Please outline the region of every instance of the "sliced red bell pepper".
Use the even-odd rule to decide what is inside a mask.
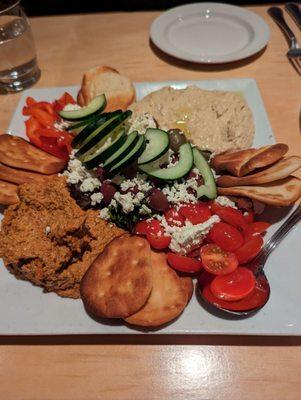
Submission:
[[[61,97],[53,102],[53,106],[55,111],[58,112],[62,110],[67,104],[76,104],[76,102],[72,96],[67,92],[65,92]]]

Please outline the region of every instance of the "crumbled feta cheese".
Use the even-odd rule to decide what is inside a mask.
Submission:
[[[100,193],[93,193],[90,197],[91,201],[91,205],[93,206],[97,204],[97,203],[101,203],[101,202],[103,198],[103,194],[99,192]]]
[[[70,155],[70,159],[67,168],[63,173],[64,174],[61,175],[66,176],[68,185],[69,184],[76,184],[80,182],[84,182],[86,179],[90,179],[92,178],[97,180],[99,184],[97,187],[99,187],[100,183],[96,177],[96,175],[95,171],[90,171],[85,168],[79,159],[75,158],[75,155],[76,151],[72,151]]]
[[[109,208],[106,207],[106,208],[101,209],[100,212],[100,217],[105,220],[109,220],[110,218]]]
[[[46,226],[45,230],[45,234],[48,235],[51,231],[51,230],[50,226]]]
[[[197,189],[197,182],[194,178],[192,178],[183,183],[181,183],[176,182],[171,186],[169,186],[162,189],[162,192],[166,195],[167,199],[170,203],[176,204],[183,203],[194,203],[197,201],[197,197],[196,193]],[[186,189],[190,189],[189,188],[193,190],[190,192]]]
[[[80,191],[83,192],[92,192],[96,189],[100,187],[100,181],[96,178],[88,177],[81,183],[80,187]]]
[[[236,209],[237,209],[237,208],[234,202],[227,198],[228,197],[222,196],[218,196],[215,200],[215,202],[222,206],[229,207]]]
[[[220,221],[220,219],[217,215],[213,215],[206,221],[202,223],[194,225],[190,221],[185,221],[185,225],[181,227],[176,227],[178,226],[171,227],[166,224],[165,231],[171,235],[171,241],[169,247],[171,250],[177,253],[186,254],[193,250],[194,248],[199,247],[205,237],[209,232],[212,226],[216,223]]]
[[[147,193],[152,187],[152,186],[149,182],[145,180],[146,176],[147,175],[142,174],[138,174],[135,178],[122,181],[120,185],[121,190],[124,191],[125,191],[131,188],[137,187],[138,190],[143,193]]]
[[[120,192],[116,192],[114,196],[114,199],[122,206],[123,212],[128,213],[133,211],[135,206],[140,206],[142,201],[145,197],[144,193],[140,192],[136,194],[129,192],[125,194],[121,194]]]
[[[59,122],[54,122],[53,127],[58,130],[63,131],[68,127],[69,127],[70,124],[66,121],[61,121]]]
[[[63,111],[75,111],[81,109],[81,107],[77,104],[73,104],[69,103],[71,104],[66,104],[64,108],[63,107]]]
[[[139,210],[139,214],[144,215],[146,215],[151,214],[152,210],[144,204],[143,204]]]
[[[150,113],[144,113],[140,115],[139,115],[135,118],[131,118],[129,121],[130,126],[129,127],[129,133],[135,131],[139,131],[137,132],[141,135],[145,134],[147,128],[156,128],[157,126],[156,122]]]

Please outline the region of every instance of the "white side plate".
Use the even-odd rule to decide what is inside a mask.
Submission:
[[[181,59],[192,62],[205,63],[224,63],[236,61],[250,56],[258,52],[267,45],[269,38],[269,28],[263,19],[256,14],[246,9],[231,5],[215,3],[195,3],[173,8],[160,15],[153,23],[150,30],[150,36],[155,45],[168,54]]]
[[[247,335],[301,335],[301,322],[299,310],[301,306],[301,298],[299,284],[301,280],[300,257],[301,228],[297,226],[271,256],[266,266],[266,272],[271,285],[271,297],[265,308],[255,315],[247,319],[240,320],[222,319],[210,314],[201,307],[195,295],[182,315],[174,322],[155,332],[166,334],[224,334]],[[117,322],[99,323],[90,318],[85,312],[81,300],[63,299],[52,293],[44,294],[41,288],[33,286],[28,282],[18,280],[6,270],[0,261],[0,334],[22,335],[29,334],[126,334],[139,332]],[[240,92],[244,95],[254,115],[256,130],[254,145],[259,146],[275,142],[270,125],[255,81],[250,78],[240,80],[182,81],[143,83],[136,84],[138,98],[144,97],[148,93],[167,85],[171,85],[176,88],[182,88],[191,83],[205,89],[216,90],[231,90]],[[24,137],[24,118],[21,113],[27,96],[32,96],[39,100],[52,100],[58,97],[66,90],[73,94],[77,92],[77,87],[61,87],[46,89],[31,89],[23,93],[22,97],[9,127],[9,131]],[[283,210],[272,216],[280,221],[285,218],[284,213],[288,210]],[[275,224],[268,234],[273,232],[278,224]]]

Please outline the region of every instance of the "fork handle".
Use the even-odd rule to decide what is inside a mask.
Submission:
[[[299,204],[295,210],[289,217],[278,229],[270,238],[264,246],[262,250],[261,251],[265,258],[266,259],[270,254],[277,246],[289,232],[301,219],[301,207]]]
[[[280,27],[285,35],[289,40],[291,44],[292,45],[296,45],[297,41],[297,40],[294,34],[287,24],[283,16],[283,13],[281,8],[277,7],[271,7],[268,9],[268,13]]]

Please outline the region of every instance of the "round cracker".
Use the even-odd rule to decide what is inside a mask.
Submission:
[[[150,253],[150,248],[148,243],[143,237],[124,235],[115,239],[108,244],[103,252],[96,259],[87,271],[82,280],[80,290],[81,296],[87,311],[97,317],[118,318],[124,318],[137,312],[146,302],[150,294],[152,287],[152,273]]]
[[[187,276],[180,277],[181,282],[182,286],[182,287],[187,295],[187,303],[189,302],[193,294],[194,288],[193,282],[192,278]]]
[[[136,313],[125,319],[125,321],[133,325],[155,327],[169,322],[177,317],[184,309],[188,300],[188,296],[186,290],[183,288],[182,283],[176,272],[168,266],[165,253],[156,253],[151,250],[151,258],[153,273],[153,288],[149,298],[144,306]]]

